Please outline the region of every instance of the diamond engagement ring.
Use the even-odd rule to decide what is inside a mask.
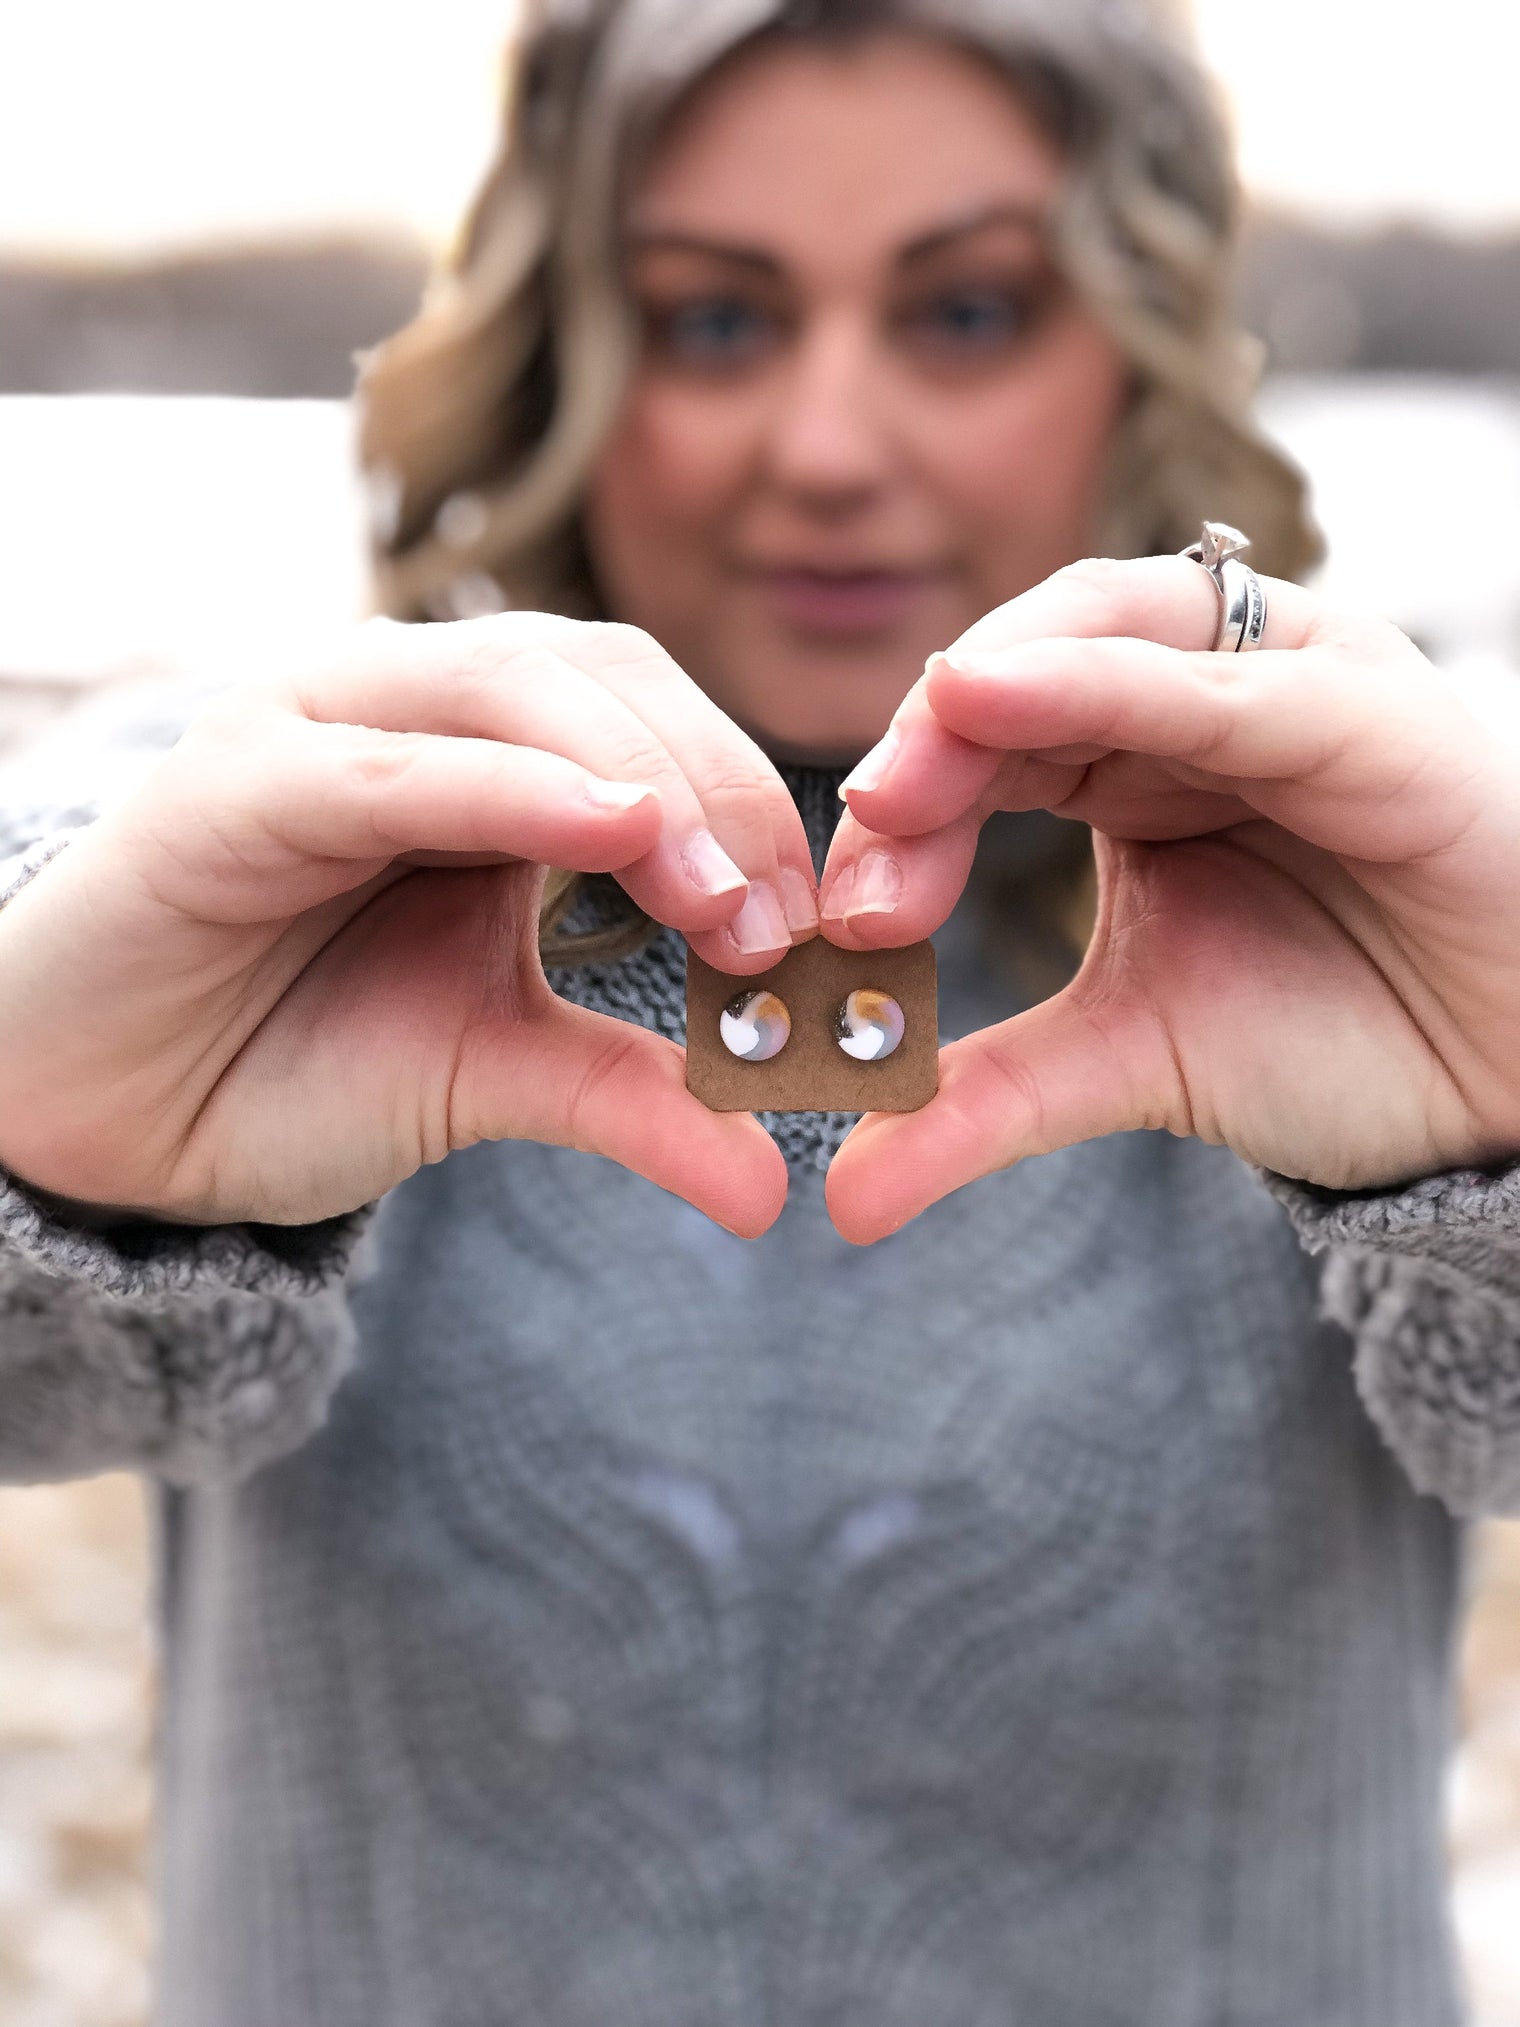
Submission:
[[[1260,648],[1267,620],[1267,599],[1257,574],[1239,560],[1241,553],[1250,547],[1250,539],[1226,524],[1206,520],[1200,540],[1180,553],[1201,565],[1211,578],[1220,596],[1220,619],[1213,650],[1223,652],[1248,652]]]

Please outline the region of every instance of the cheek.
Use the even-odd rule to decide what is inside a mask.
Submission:
[[[699,541],[711,535],[725,508],[743,487],[752,430],[743,404],[655,386],[632,389],[592,474],[588,504],[593,533],[615,551],[642,550],[680,538]]]
[[[996,570],[1017,575],[1033,569],[1029,583],[1087,552],[1114,436],[1129,397],[1129,373],[1124,361],[1107,339],[1096,331],[1062,339],[1016,372],[965,397],[924,439],[924,464],[932,466],[935,488],[961,521],[968,546]]]

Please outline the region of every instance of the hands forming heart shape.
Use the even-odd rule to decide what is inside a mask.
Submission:
[[[681,1050],[648,1031],[564,1004],[546,986],[536,949],[544,867],[613,872],[635,900],[725,971],[755,974],[819,924],[802,822],[768,760],[647,637],[630,629],[521,614],[448,627],[367,626],[319,668],[230,694],[197,723],[132,796],[79,835],[0,914],[0,1164],[56,1196],[192,1222],[303,1222],[351,1210],[429,1162],[482,1139],[532,1138],[610,1155],[749,1237],[773,1223],[787,1189],[782,1157],[754,1119],[711,1113],[685,1091]],[[1364,1187],[1520,1154],[1520,753],[1492,734],[1403,636],[1275,582],[1262,652],[1211,654],[1216,593],[1192,561],[1076,565],[988,616],[932,663],[854,776],[820,889],[823,934],[856,950],[914,942],[943,922],[964,886],[981,824],[992,811],[1048,808],[1093,826],[1101,875],[1098,925],[1078,978],[1049,1002],[944,1051],[939,1095],[919,1113],[866,1118],[834,1159],[829,1210],[846,1238],[876,1240],[972,1177],[1080,1139],[1147,1126],[1224,1143],[1251,1161],[1330,1187]]]

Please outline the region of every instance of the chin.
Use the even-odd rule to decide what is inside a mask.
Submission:
[[[890,697],[884,697],[867,712],[829,708],[839,700],[816,694],[800,702],[796,710],[785,709],[785,701],[773,695],[757,700],[748,710],[737,700],[729,703],[716,699],[773,759],[816,765],[853,765],[881,738],[907,685]]]
[[[854,767],[875,742],[871,737],[850,741],[829,741],[813,742],[779,734],[772,735],[757,731],[753,735],[770,760],[776,764],[846,770]]]
[[[810,714],[780,719],[773,710],[749,717],[731,713],[773,761],[828,767],[851,767],[881,738],[891,717],[889,706],[868,727],[830,715]]]
[[[822,765],[854,765],[884,734],[895,710],[921,673],[926,655],[913,648],[875,646],[869,651],[819,653],[816,647],[777,642],[775,653],[756,667],[752,644],[745,659],[749,666],[735,671],[733,681],[712,683],[709,694],[775,759]]]

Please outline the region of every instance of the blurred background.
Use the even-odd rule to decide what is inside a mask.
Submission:
[[[512,0],[447,0],[382,10],[350,0],[270,0],[246,13],[189,0],[60,0],[10,13],[0,94],[0,762],[29,771],[70,746],[77,714],[124,687],[205,670],[235,631],[239,653],[363,610],[362,505],[351,475],[347,395],[354,355],[406,320],[488,153]],[[1513,89],[1520,25],[1506,0],[1384,0],[1275,0],[1269,14],[1233,0],[1196,0],[1191,11],[1232,105],[1253,212],[1240,300],[1266,351],[1265,417],[1310,472],[1331,545],[1326,594],[1392,616],[1459,677],[1494,724],[1520,737],[1520,155],[1514,143]],[[72,1487],[0,1490],[0,2020],[8,2027],[144,2027],[151,1939],[145,1876],[152,1704],[148,1545],[139,1488],[115,1477]],[[1456,1916],[1469,1969],[1475,2027],[1520,2027],[1520,1525],[1481,1530],[1449,1801]]]

